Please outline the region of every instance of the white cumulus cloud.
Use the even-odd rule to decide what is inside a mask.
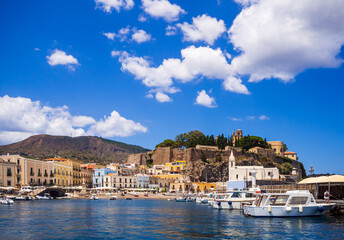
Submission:
[[[71,55],[67,55],[66,52],[65,52],[61,50],[55,49],[51,55],[46,57],[49,65],[53,66],[60,65],[66,65],[70,70],[74,70],[73,64],[74,65],[79,65],[78,60]]]
[[[38,101],[33,101],[29,98],[17,97],[10,97],[6,95],[0,98],[0,144],[6,144],[23,139],[36,134],[47,134],[58,135],[75,136],[94,135],[106,137],[121,137],[130,136],[136,133],[143,132],[147,132],[147,128],[138,123],[120,116],[116,111],[112,112],[111,116],[103,120],[97,121],[91,117],[87,116],[73,116],[69,111],[67,106],[57,107],[50,107],[42,104]]]
[[[270,120],[270,117],[269,117],[265,115],[261,115],[257,118],[259,118],[259,120],[264,120],[262,121],[266,120]]]
[[[232,77],[232,73],[228,62],[220,48],[214,49],[208,47],[199,47],[191,46],[181,50],[182,60],[174,58],[165,59],[159,67],[152,67],[150,62],[144,58],[133,56],[124,51],[119,57],[119,60],[122,64],[121,70],[126,71],[134,75],[136,79],[141,80],[143,84],[150,88],[160,92],[176,93],[178,90],[173,86],[174,80],[180,83],[184,83],[192,81],[200,77],[206,77],[210,79],[223,79],[223,84],[225,89],[236,93],[249,94],[247,89],[240,79]]]
[[[114,39],[116,35],[115,33],[107,32],[108,33],[104,33],[102,34],[108,38],[108,39],[113,40],[114,40]]]
[[[134,33],[132,35],[132,40],[136,41],[137,43],[141,43],[146,42],[151,40],[151,35],[146,32],[147,31],[141,30],[134,30]]]
[[[180,15],[187,13],[177,4],[172,4],[167,0],[142,0],[142,7],[145,12],[149,15],[154,18],[163,18],[165,21],[170,22],[179,20]]]
[[[344,16],[343,12],[344,6],[344,1],[338,0],[306,0],[298,1],[296,5],[295,0],[235,0],[243,6],[241,13],[237,16],[228,32],[231,43],[241,54],[232,60],[231,67],[234,73],[241,75],[248,75],[251,82],[257,82],[265,79],[276,78],[285,82],[293,81],[296,75],[310,68],[334,68],[339,66],[344,61],[338,55],[344,43]]]
[[[168,36],[172,36],[177,34],[177,28],[173,26],[169,25],[166,27],[166,35]]]
[[[114,8],[117,12],[120,12],[120,9],[123,8],[127,10],[132,9],[134,6],[134,1],[132,0],[95,0],[96,4],[96,6],[104,11],[104,12],[111,13]]]
[[[163,102],[161,103],[166,102],[171,102],[172,100],[168,95],[161,92],[157,92],[156,95],[156,100],[159,102]]]
[[[210,97],[206,92],[205,90],[200,90],[202,91],[198,92],[198,96],[197,96],[195,104],[201,105],[209,108],[213,108],[217,107],[216,102],[214,97]]]
[[[201,15],[203,16],[198,16],[193,18],[192,20],[192,24],[185,22],[181,24],[177,24],[177,25],[182,31],[184,35],[184,41],[190,41],[192,42],[203,41],[211,45],[213,45],[215,40],[221,36],[226,30],[226,28],[225,24],[223,20],[218,20],[205,14]]]

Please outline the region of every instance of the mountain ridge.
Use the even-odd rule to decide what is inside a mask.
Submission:
[[[129,154],[140,153],[149,151],[150,150],[140,146],[128,144],[99,137],[89,136],[70,137],[66,136],[57,136],[42,134],[38,135],[35,135],[18,142],[6,145],[0,145],[0,155],[11,154],[19,154],[25,157],[37,159],[44,159],[58,156],[75,160],[86,163],[87,162],[94,162],[99,164],[116,163],[126,163]]]

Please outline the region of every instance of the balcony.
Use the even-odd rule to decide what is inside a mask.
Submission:
[[[50,174],[50,177],[54,177],[54,174]]]
[[[8,177],[11,177],[12,175],[11,171],[10,173],[9,171],[7,174]]]
[[[38,175],[39,177],[43,175],[39,172]]]
[[[30,176],[34,176],[34,172],[30,172]]]
[[[46,173],[45,172],[44,177],[48,177],[48,174]]]

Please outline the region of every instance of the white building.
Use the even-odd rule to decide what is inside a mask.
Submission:
[[[235,158],[232,150],[229,159],[229,173],[227,185],[228,188],[245,188],[247,180],[248,181],[252,181],[252,171],[256,171],[256,180],[274,180],[279,179],[279,172],[278,168],[265,168],[262,166],[236,166],[235,163]]]
[[[103,187],[116,188],[116,189],[125,188],[137,188],[137,180],[136,176],[124,176],[122,175],[120,176],[116,173],[110,173],[104,176],[104,180]]]

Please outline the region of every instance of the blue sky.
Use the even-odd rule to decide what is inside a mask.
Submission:
[[[313,165],[316,173],[344,173],[343,155],[340,150],[344,148],[343,69],[344,21],[342,1],[303,1],[297,5],[291,0],[276,1],[270,0],[201,0],[197,1],[159,0],[99,0],[57,1],[5,1],[0,3],[1,54],[0,61],[0,144],[8,144],[39,133],[74,136],[85,135],[95,135],[152,148],[166,138],[174,138],[177,134],[197,129],[206,134],[230,134],[235,129],[243,129],[244,134],[256,135],[285,142],[291,151],[297,152],[306,169]],[[166,27],[173,31],[166,35]]]

